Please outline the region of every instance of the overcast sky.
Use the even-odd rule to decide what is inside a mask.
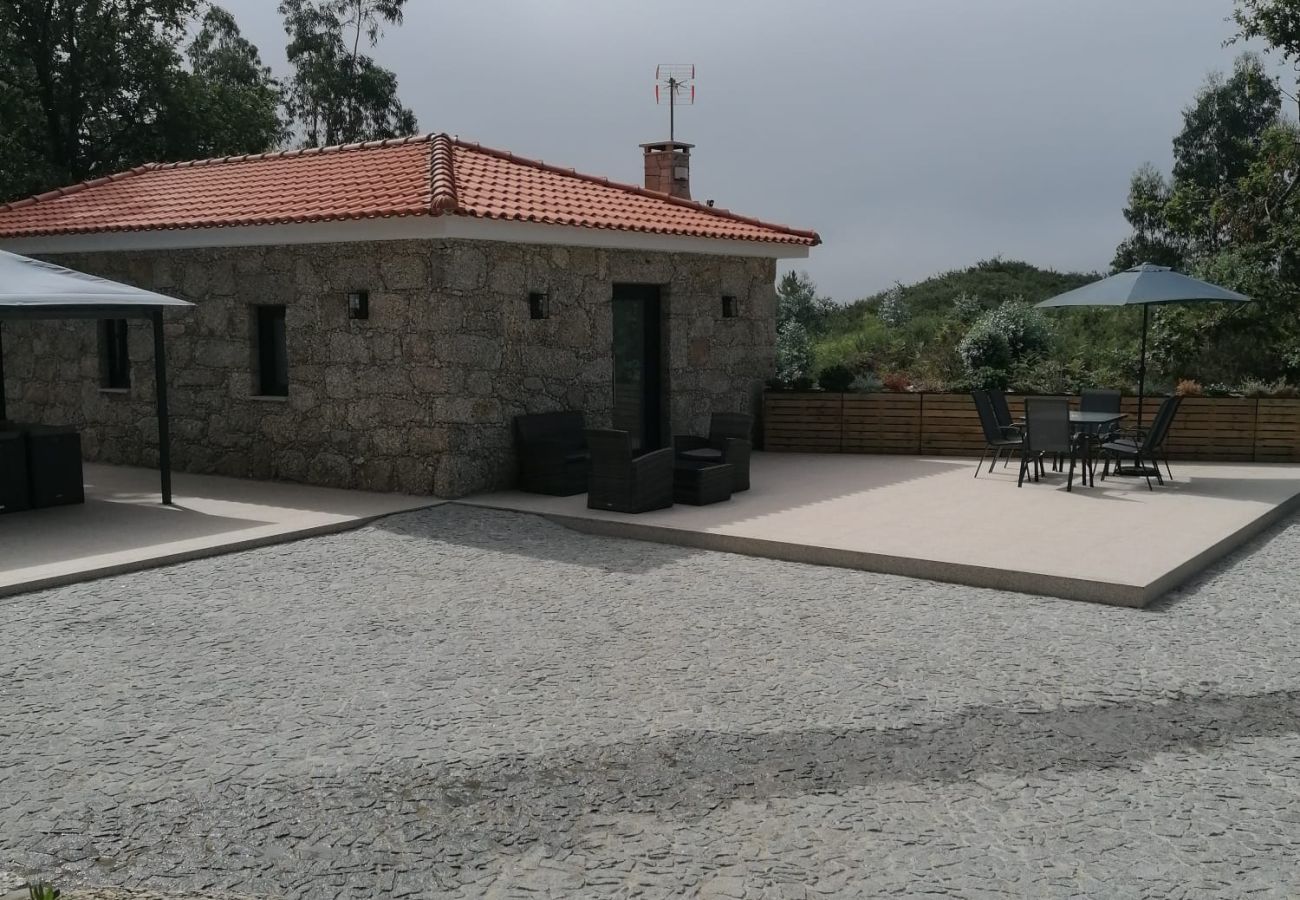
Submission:
[[[819,231],[825,243],[797,266],[808,270],[822,290],[841,302],[996,255],[1063,269],[1103,269],[1127,229],[1121,213],[1130,173],[1145,160],[1167,168],[1180,113],[1210,70],[1228,68],[1240,48],[1224,48],[1232,0],[614,0],[408,0],[405,24],[386,34],[375,55],[398,75],[403,100],[416,111],[422,131],[446,131],[484,144],[619,180],[641,181],[640,143],[667,137],[667,109],[654,106],[653,77],[657,62],[691,62],[697,66],[697,104],[678,113],[678,138],[697,144],[692,157],[692,195],[746,214]],[[217,0],[228,7],[277,73],[284,71],[284,35],[274,0]]]

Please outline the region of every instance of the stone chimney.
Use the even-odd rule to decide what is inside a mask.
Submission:
[[[645,171],[645,189],[667,194],[684,199],[690,199],[690,151],[694,144],[675,141],[663,141],[643,144]]]

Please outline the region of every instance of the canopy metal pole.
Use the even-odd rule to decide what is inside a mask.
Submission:
[[[1143,422],[1143,413],[1146,365],[1149,303],[1142,303],[1142,327],[1139,374],[1139,396],[1137,426],[1141,429]]]
[[[172,503],[169,425],[163,319],[161,310],[155,309],[150,311],[150,317],[152,321],[155,369],[155,389],[157,405],[157,422],[159,445],[159,460],[162,501],[166,506]]]
[[[4,421],[7,417],[7,406],[5,388],[4,361],[3,356],[3,334],[2,336],[3,323],[0,321],[0,421]]]

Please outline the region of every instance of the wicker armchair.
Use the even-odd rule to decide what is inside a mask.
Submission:
[[[752,451],[752,440],[753,418],[747,414],[729,413],[716,413],[711,416],[708,436],[676,435],[673,440],[674,455],[686,461],[728,464],[733,467],[733,493],[748,490],[750,486],[750,458]]]
[[[673,506],[674,459],[672,448],[665,448],[634,456],[631,436],[627,431],[607,430],[588,430],[585,435],[591,451],[591,469],[587,508],[637,513]]]
[[[587,491],[590,457],[584,436],[585,424],[583,413],[574,410],[517,416],[514,421],[519,468],[519,485],[522,490],[560,496],[573,495]]]

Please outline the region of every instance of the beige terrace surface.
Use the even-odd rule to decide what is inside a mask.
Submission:
[[[88,464],[84,468],[86,503],[0,515],[0,596],[357,527],[379,516],[436,504],[434,498],[329,489],[301,485],[175,473],[172,507],[163,507],[159,500],[157,471],[149,469]]]
[[[973,479],[974,459],[825,454],[757,453],[752,462],[752,489],[723,503],[702,507],[682,506],[636,515],[586,509],[586,496],[554,497],[511,491],[478,496],[461,502],[540,514],[574,528],[590,532],[796,561],[840,566],[1127,606],[1145,606],[1300,504],[1300,465],[1173,462],[1174,480],[1149,492],[1143,479],[1113,477],[1067,493],[1064,474],[1050,473],[1039,483],[1016,488],[1016,463]]]

